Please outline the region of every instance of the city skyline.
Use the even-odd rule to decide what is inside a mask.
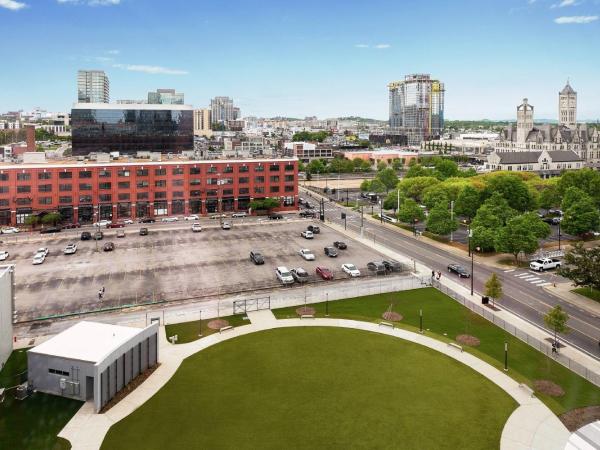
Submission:
[[[169,2],[170,21],[165,21],[156,2],[150,0],[144,8],[133,0],[89,1],[48,0],[37,2],[1,0],[0,15],[9,34],[21,36],[23,50],[11,55],[11,65],[20,70],[4,71],[2,77],[6,89],[0,101],[0,110],[31,109],[37,106],[56,111],[67,111],[76,100],[76,73],[82,69],[104,70],[111,81],[111,99],[144,98],[149,91],[169,86],[185,94],[186,102],[198,108],[207,107],[215,96],[230,96],[247,116],[336,117],[353,115],[386,120],[388,116],[387,84],[410,73],[433,73],[446,84],[446,119],[512,119],[515,106],[526,96],[535,106],[538,119],[556,119],[556,94],[568,78],[579,95],[578,117],[583,121],[600,119],[600,92],[594,79],[600,64],[591,57],[599,27],[600,1],[575,2],[511,0],[499,7],[495,2],[474,3],[465,1],[448,5],[442,2],[411,5],[410,9],[384,1],[373,1],[367,6],[352,1],[347,9],[321,7],[310,0],[302,10],[286,5],[267,2],[251,5],[235,2],[225,11],[218,5],[190,6],[179,0]],[[62,44],[45,53],[39,46],[41,36]],[[369,23],[378,23],[377,27],[365,26]]]

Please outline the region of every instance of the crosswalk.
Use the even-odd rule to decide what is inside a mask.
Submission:
[[[515,277],[520,279],[533,285],[542,287],[553,284],[539,274],[540,273],[529,271],[526,272],[518,271],[515,269],[504,270],[505,273],[511,273]]]

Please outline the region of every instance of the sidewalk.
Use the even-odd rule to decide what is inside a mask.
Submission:
[[[544,287],[547,291],[574,305],[581,310],[584,310],[592,314],[600,317],[600,303],[570,291],[577,287],[568,281],[564,283],[557,283],[556,286],[549,285]]]
[[[248,314],[253,322],[221,334],[214,334],[187,344],[173,345],[166,341],[164,327],[160,328],[159,354],[160,365],[157,370],[134,391],[105,414],[94,414],[89,402],[84,405],[58,435],[69,440],[73,450],[98,450],[111,425],[132,413],[163,387],[176,372],[183,359],[208,347],[233,338],[263,330],[288,327],[322,326],[350,328],[388,335],[431,348],[468,366],[490,380],[504,390],[519,403],[519,407],[513,412],[503,429],[500,448],[504,450],[537,449],[555,450],[564,449],[570,434],[556,416],[539,400],[521,388],[512,378],[485,362],[466,352],[459,352],[442,342],[424,335],[400,329],[381,327],[373,323],[339,319],[316,319],[310,320],[292,319],[276,320],[271,311],[266,310]]]

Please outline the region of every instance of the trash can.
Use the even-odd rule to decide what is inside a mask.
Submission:
[[[482,296],[482,304],[489,304],[489,297],[487,296]]]

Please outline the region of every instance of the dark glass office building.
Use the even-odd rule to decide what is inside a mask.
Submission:
[[[72,140],[73,156],[86,155],[92,152],[117,152],[124,154],[134,155],[139,151],[146,151],[166,153],[180,153],[187,150],[193,150],[193,110],[190,106],[178,105],[161,105],[135,104],[131,105],[113,104],[88,104],[76,104],[71,111]]]

